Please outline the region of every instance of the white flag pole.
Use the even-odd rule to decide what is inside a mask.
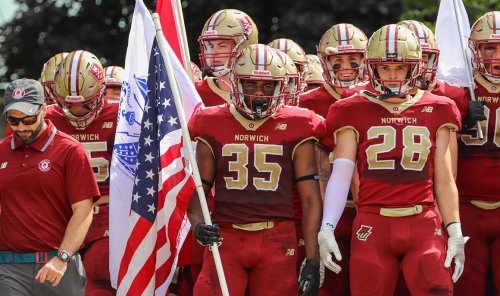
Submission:
[[[459,13],[458,0],[453,0],[453,7],[455,18],[456,25],[460,39],[460,44],[465,65],[467,76],[468,87],[470,95],[471,100],[476,101],[476,97],[474,91],[475,86],[472,71],[472,67],[470,59],[467,52],[467,48],[464,43],[464,34],[462,30],[461,23],[459,19]],[[482,140],[483,138],[483,134],[481,125],[479,120],[476,122],[477,134],[478,138]]]
[[[159,15],[153,12],[152,16],[156,31],[156,35],[161,54],[164,60],[168,78],[172,86],[172,92],[178,113],[182,131],[184,142],[189,144],[185,145],[187,150],[189,159],[194,160],[196,159],[194,153],[191,143],[191,138],[188,131],[186,119],[182,108],[182,104],[171,64],[167,52],[169,45],[166,41],[162,31]],[[201,179],[196,161],[191,161],[191,163],[196,184],[196,188],[198,196],[199,197],[204,219],[207,225],[212,225],[208,207],[202,185]],[[229,296],[229,293],[217,244],[215,243],[210,247],[213,255],[223,296]]]

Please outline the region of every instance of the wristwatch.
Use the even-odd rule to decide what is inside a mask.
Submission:
[[[58,259],[62,261],[63,262],[68,262],[70,260],[71,256],[69,253],[63,250],[59,250],[57,253],[57,255]]]

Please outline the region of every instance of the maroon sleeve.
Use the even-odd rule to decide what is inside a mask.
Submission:
[[[66,156],[65,169],[65,188],[70,204],[74,204],[83,200],[91,198],[95,201],[99,198],[100,194],[94,173],[91,167],[89,159],[83,147],[80,143],[75,142]]]

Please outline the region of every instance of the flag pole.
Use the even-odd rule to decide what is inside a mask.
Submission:
[[[460,24],[458,11],[459,11],[457,0],[452,0],[453,4],[453,8],[454,12],[456,25],[460,41],[460,44],[465,65],[467,76],[468,87],[471,100],[475,101],[477,100],[474,91],[475,86],[472,71],[472,66],[469,57],[467,53],[467,49],[464,44],[464,33],[462,32],[462,28]],[[479,120],[476,122],[477,134],[478,138],[481,140],[484,138],[482,128]]]
[[[175,101],[183,136],[185,147],[187,150],[189,159],[195,160],[194,152],[191,143],[191,139],[187,127],[187,122],[183,110],[179,92],[173,72],[173,70],[167,52],[168,44],[166,41],[162,31],[159,15],[153,12],[152,17],[156,31],[157,42],[162,56],[164,60],[168,78],[172,86],[172,93]],[[202,185],[201,179],[196,161],[191,161],[197,192],[200,202],[204,219],[207,225],[212,225],[208,207]],[[229,296],[227,285],[217,244],[215,243],[210,247],[213,255],[221,289],[224,296]]]
[[[178,32],[180,32],[180,36],[182,40],[182,49],[184,52],[183,57],[184,55],[184,61],[185,68],[190,77],[192,77],[192,71],[190,62],[191,62],[188,43],[187,40],[186,30],[185,30],[183,14],[182,8],[180,0],[173,0],[175,3],[175,7],[174,11],[177,15],[178,23],[177,21],[178,28]]]

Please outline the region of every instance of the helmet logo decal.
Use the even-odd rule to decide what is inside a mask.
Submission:
[[[252,24],[246,15],[245,17],[241,18],[237,18],[238,21],[241,25],[243,29],[243,31],[247,37],[251,35],[253,32],[253,28]]]
[[[89,69],[89,74],[91,75],[99,82],[103,81],[104,77],[103,74],[98,65],[92,63]]]

